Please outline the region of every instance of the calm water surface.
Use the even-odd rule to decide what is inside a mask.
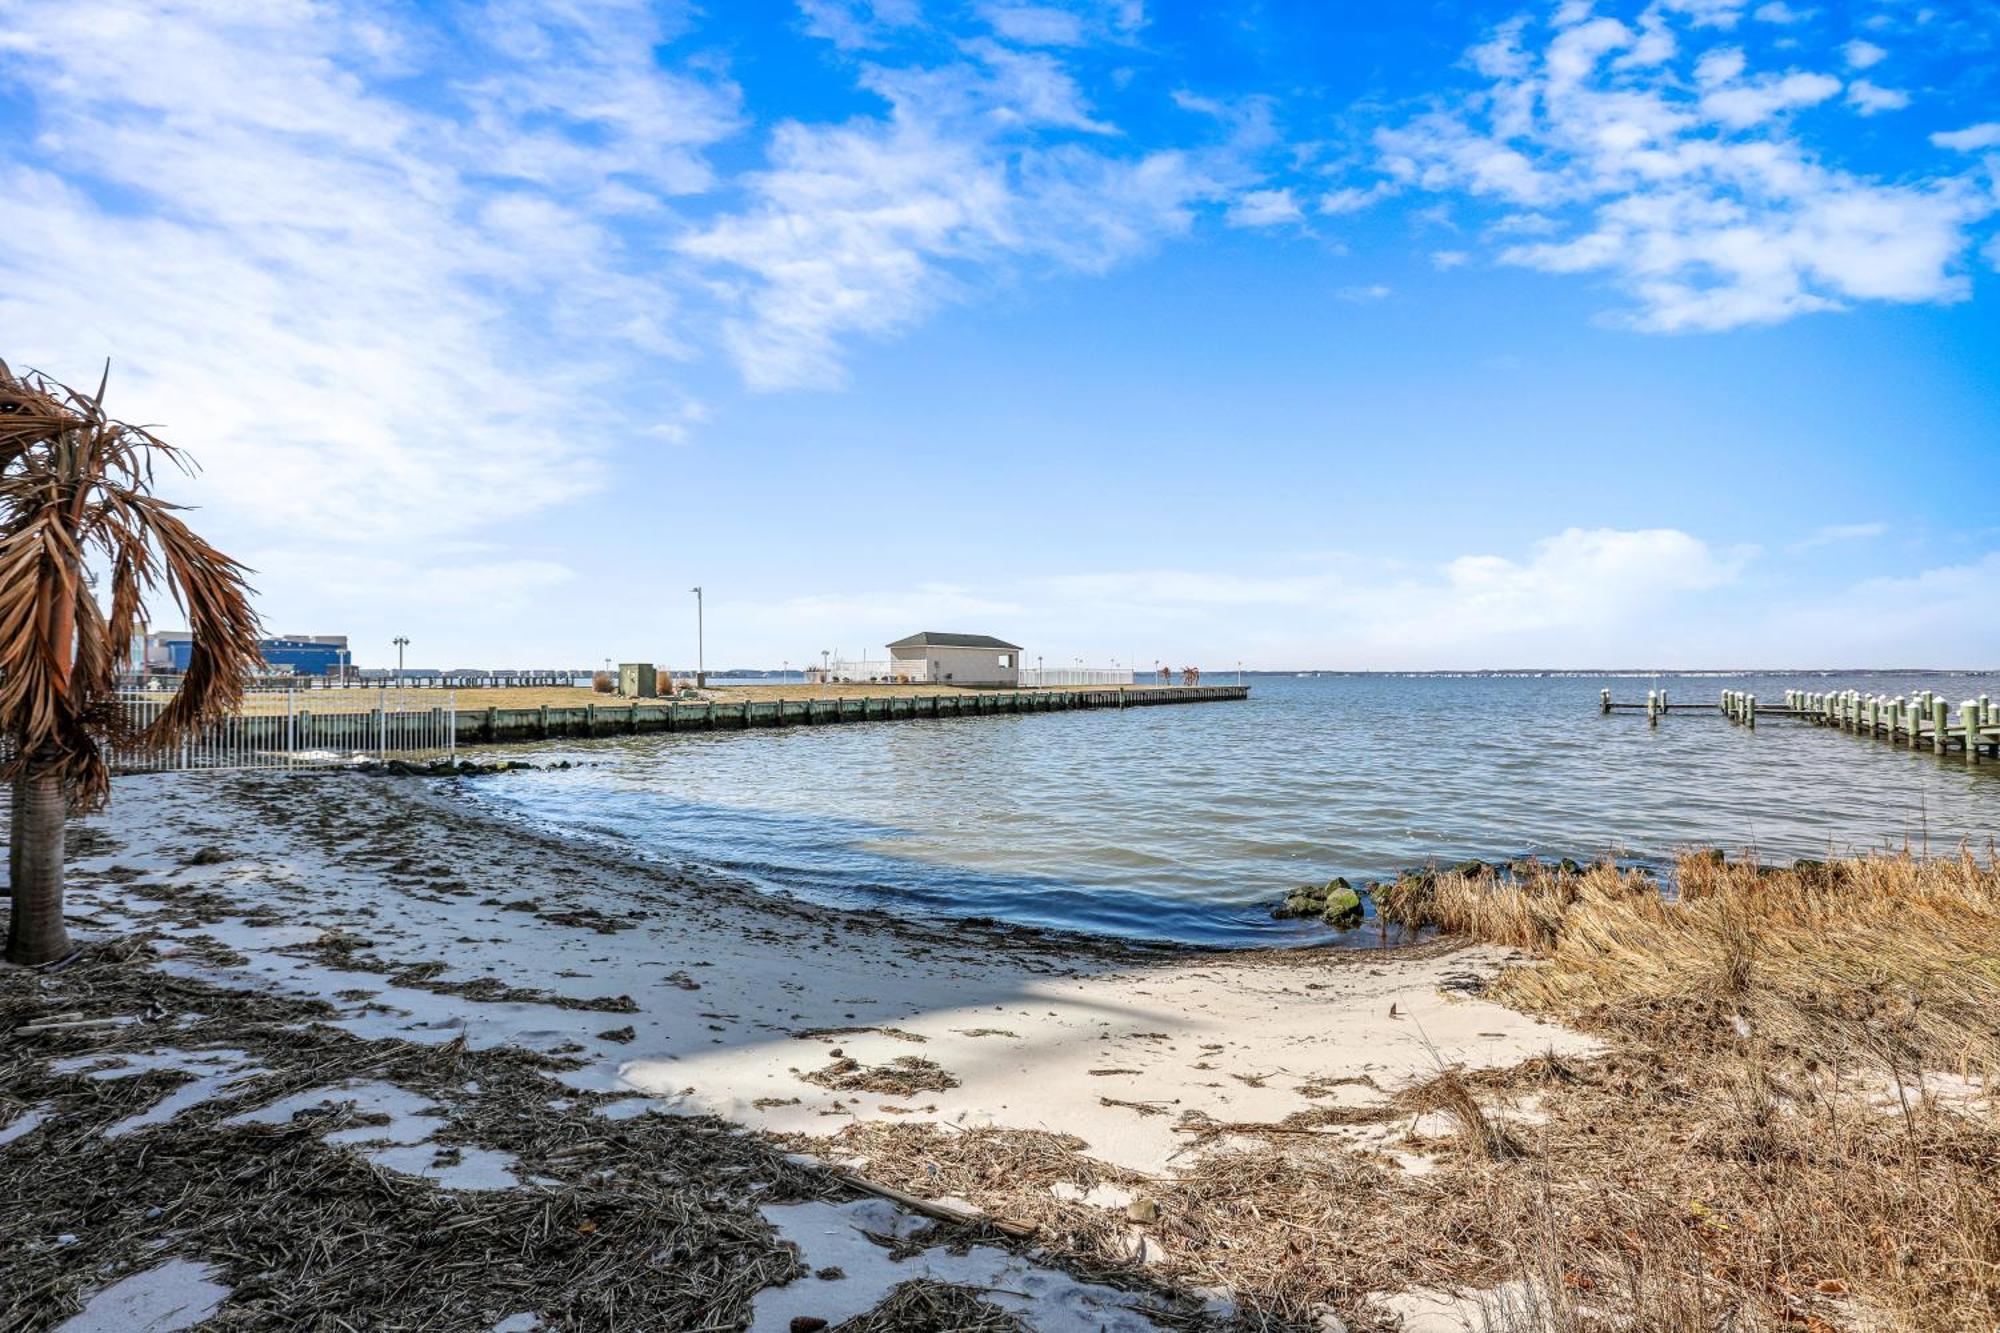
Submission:
[[[1248,702],[735,732],[674,734],[532,747],[526,756],[590,766],[462,784],[471,800],[506,817],[608,840],[661,861],[718,867],[815,900],[1212,944],[1280,944],[1331,937],[1324,928],[1270,920],[1268,905],[1294,884],[1333,877],[1378,878],[1433,859],[1620,854],[1647,860],[1699,844],[1787,859],[1908,843],[1938,849],[2000,835],[2000,772],[1774,718],[1750,732],[1709,713],[1675,715],[1649,731],[1642,714],[1598,714],[1598,689],[1636,700],[1657,682],[1677,701],[1712,702],[1721,688],[1746,688],[1772,704],[1790,687],[1899,693],[1928,686],[1952,700],[2000,691],[2000,678],[1861,676],[1677,678],[1256,677]]]

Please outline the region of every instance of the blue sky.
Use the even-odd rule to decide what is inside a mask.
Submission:
[[[1513,5],[840,0],[454,5],[0,1],[0,357],[80,381],[112,357],[114,406],[195,450],[208,470],[177,488],[222,545],[252,563],[272,630],[351,633],[367,665],[401,632],[427,666],[692,659],[692,584],[708,588],[710,664],[774,665],[936,628],[1001,634],[1054,661],[1401,668],[1531,665],[2000,665],[2000,408],[1995,407],[2000,15],[1977,4],[1709,0]]]

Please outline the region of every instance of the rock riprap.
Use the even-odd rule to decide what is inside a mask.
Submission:
[[[1344,878],[1337,878],[1322,886],[1303,886],[1292,891],[1272,913],[1277,919],[1318,918],[1337,928],[1348,928],[1360,924],[1366,915],[1362,895]]]

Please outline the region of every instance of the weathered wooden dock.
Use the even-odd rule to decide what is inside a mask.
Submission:
[[[1945,697],[1927,689],[1907,696],[1882,696],[1853,690],[1830,692],[1785,690],[1782,705],[1762,704],[1754,693],[1724,689],[1716,704],[1670,703],[1664,690],[1650,690],[1644,702],[1613,701],[1609,688],[1600,692],[1600,710],[1607,714],[1617,711],[1645,711],[1651,725],[1674,712],[1712,712],[1735,724],[1754,728],[1760,718],[1791,718],[1937,754],[1960,753],[1970,765],[1990,758],[2000,762],[2000,709],[1987,694],[1958,703],[1955,709]]]

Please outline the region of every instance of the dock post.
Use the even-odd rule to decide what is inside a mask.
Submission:
[[[1727,718],[1729,709],[1729,692],[1726,688],[1719,692],[1719,711]]]
[[[1933,743],[1934,753],[1941,756],[1947,752],[1948,707],[1943,700],[1933,698],[1931,712],[1933,728]]]
[[[1649,690],[1646,703],[1649,726],[1657,726],[1658,722],[1657,699],[1656,691]]]
[[[1608,715],[1611,711],[1611,692],[1609,688],[1601,689],[1600,695],[1601,713]],[[1121,708],[1122,704],[1122,689],[1121,691]]]
[[[1747,693],[1744,696],[1744,721],[1747,726],[1754,730],[1756,722],[1756,695]]]
[[[1979,750],[1981,710],[1977,700],[1966,700],[1959,705],[1959,716],[1965,732],[1965,760],[1968,765],[1977,765],[1980,761]]]

